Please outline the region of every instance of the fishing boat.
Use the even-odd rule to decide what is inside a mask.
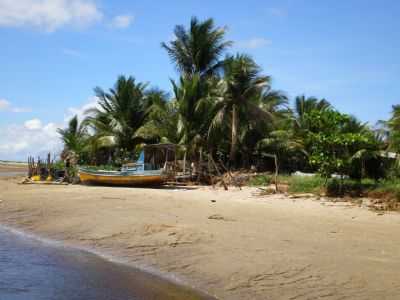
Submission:
[[[171,144],[159,144],[157,145],[146,145],[141,153],[137,162],[125,165],[118,171],[96,170],[89,168],[79,168],[79,176],[82,183],[106,185],[135,186],[157,186],[165,184],[166,182],[174,177],[174,168],[171,168],[171,160],[175,160],[175,145]]]

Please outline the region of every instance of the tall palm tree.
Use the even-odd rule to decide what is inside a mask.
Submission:
[[[387,121],[380,121],[380,124],[382,128],[385,132],[385,138],[387,139],[388,145],[388,149],[392,151],[396,151],[396,152],[400,151],[400,105],[393,105],[392,107],[392,111],[390,119]]]
[[[157,101],[153,104],[153,108],[150,112],[147,123],[138,130],[137,134],[141,136],[148,137],[153,137],[157,138],[161,142],[166,143],[170,143],[179,144],[179,135],[177,130],[179,117],[178,110],[178,106],[176,100],[167,100],[169,97],[169,95],[163,92],[153,95]]]
[[[171,59],[183,76],[192,76],[197,73],[201,76],[214,74],[221,65],[220,59],[226,49],[232,45],[232,42],[224,40],[226,31],[225,28],[215,27],[213,19],[207,19],[201,22],[196,17],[192,17],[188,30],[182,25],[177,25],[174,30],[175,40],[168,43],[161,43],[162,47],[166,50]]]
[[[263,111],[267,111],[272,115],[274,115],[274,122],[268,124],[272,131],[280,127],[280,123],[285,122],[292,117],[292,112],[288,105],[288,99],[287,95],[283,92],[278,90],[273,90],[271,86],[267,85],[264,89],[260,95],[258,99],[259,106]]]
[[[79,155],[83,152],[85,148],[88,135],[85,125],[83,123],[79,124],[78,117],[75,115],[69,122],[67,128],[63,129],[57,129],[58,134],[59,133],[64,144],[64,149],[68,151],[72,151]]]
[[[159,105],[164,101],[160,91],[150,90],[147,89],[147,84],[136,82],[133,77],[120,76],[117,81],[114,87],[107,92],[97,86],[95,93],[98,98],[100,108],[91,109],[87,111],[88,115],[85,122],[93,128],[95,132],[95,136],[104,144],[118,146],[119,149],[130,152],[134,150],[137,145],[145,141],[147,137],[142,136],[138,134],[139,130],[146,122],[154,106]]]
[[[238,148],[240,121],[252,122],[250,120],[271,119],[272,115],[267,111],[263,110],[258,100],[264,89],[270,82],[270,77],[261,75],[259,66],[255,63],[253,59],[247,55],[241,54],[234,56],[230,56],[225,59],[224,67],[223,92],[223,97],[219,98],[214,109],[214,118],[210,129],[212,130],[228,119],[230,119],[231,127],[231,133],[230,160],[231,164],[235,164]]]
[[[315,97],[307,97],[304,95],[300,95],[302,96],[297,96],[295,99],[295,113],[300,117],[305,116],[303,115],[313,110],[323,110],[331,108],[331,104],[325,99],[318,99]]]
[[[239,144],[241,151],[241,160],[244,167],[248,167],[254,153],[257,151],[257,146],[259,141],[265,138],[273,131],[282,129],[290,115],[290,111],[288,107],[288,101],[287,97],[283,92],[274,90],[270,86],[266,86],[260,94],[253,100],[255,105],[257,105],[262,112],[268,116],[266,117],[256,118],[252,118],[251,114],[241,116],[244,122],[240,125]]]
[[[179,117],[177,130],[180,137],[180,143],[188,148],[188,150],[195,150],[199,144],[204,144],[207,135],[209,124],[211,99],[210,86],[209,82],[202,80],[199,74],[195,74],[189,78],[181,77],[178,84],[176,81],[171,81],[174,93],[174,99]]]
[[[331,104],[325,99],[320,99],[313,97],[307,97],[304,95],[295,97],[294,110],[294,128],[296,132],[300,135],[309,128],[310,124],[308,124],[307,120],[306,115],[314,110],[321,111],[327,110],[332,108]]]

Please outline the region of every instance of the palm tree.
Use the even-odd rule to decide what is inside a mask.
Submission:
[[[224,40],[226,32],[224,28],[215,27],[213,19],[208,19],[202,22],[195,17],[192,17],[189,29],[187,29],[182,25],[176,25],[174,32],[176,39],[170,42],[160,44],[167,52],[171,59],[183,76],[192,76],[197,73],[201,76],[214,74],[221,65],[220,58],[228,47],[232,45],[232,42]]]
[[[314,97],[305,97],[305,95],[300,95],[302,96],[297,96],[295,99],[295,112],[299,118],[310,112],[313,110],[322,110],[329,109],[331,108],[331,104],[325,99],[318,99]]]
[[[178,103],[174,100],[168,101],[168,94],[162,92],[158,95],[153,96],[158,100],[156,104],[153,104],[153,108],[150,112],[147,123],[138,130],[137,134],[141,136],[148,137],[156,137],[160,142],[167,143],[171,143],[178,144],[180,139],[179,134],[177,129],[178,127],[179,116],[178,111]]]
[[[147,90],[147,84],[136,82],[133,77],[126,78],[125,76],[120,76],[117,81],[114,87],[107,92],[97,86],[95,93],[98,98],[100,108],[91,109],[87,111],[88,116],[84,122],[89,125],[94,129],[96,140],[101,144],[109,146],[116,146],[123,151],[132,152],[137,145],[152,138],[138,134],[139,130],[146,122],[154,107],[162,105],[164,99],[161,91],[153,90]]]
[[[79,155],[85,150],[86,143],[88,136],[86,128],[83,123],[79,124],[77,115],[76,115],[69,121],[67,129],[57,129],[58,134],[59,133],[64,144],[64,150],[72,151]]]
[[[259,107],[264,111],[269,112],[269,114],[274,116],[274,122],[268,124],[270,130],[275,130],[282,127],[281,123],[287,123],[287,121],[291,119],[292,115],[292,111],[290,109],[288,105],[288,99],[287,95],[283,92],[278,90],[273,90],[271,86],[267,85],[262,92],[258,99]]]
[[[249,55],[239,54],[235,56],[226,57],[224,65],[224,79],[222,84],[223,90],[223,97],[218,99],[214,109],[214,118],[212,123],[211,130],[219,126],[229,118],[231,125],[231,133],[230,160],[231,164],[235,164],[238,149],[239,133],[239,128],[241,121],[251,122],[251,120],[271,119],[272,115],[267,111],[263,110],[258,99],[265,87],[269,85],[270,77],[260,75],[260,68]],[[241,119],[243,115],[245,119]]]
[[[290,116],[290,111],[288,107],[288,101],[287,97],[283,92],[274,90],[270,86],[266,86],[259,96],[255,98],[254,102],[267,117],[255,118],[251,118],[251,115],[244,115],[240,118],[244,120],[240,126],[239,143],[241,151],[241,160],[244,168],[249,166],[253,156],[257,151],[257,145],[259,141],[267,137],[272,132],[283,128],[287,122],[287,120]]]
[[[392,108],[392,114],[389,120],[387,121],[380,121],[380,126],[381,124],[382,129],[385,133],[384,135],[388,142],[388,149],[392,151],[396,151],[396,152],[400,151],[400,105],[393,105]]]
[[[306,116],[313,111],[322,111],[332,109],[331,104],[327,100],[323,99],[318,99],[314,97],[306,97],[303,95],[295,97],[294,112],[293,118],[294,122],[293,126],[297,135],[303,136],[305,132],[309,129],[311,124],[308,123]]]
[[[202,80],[199,74],[195,74],[189,78],[181,77],[178,83],[171,81],[174,93],[174,100],[176,103],[176,107],[178,114],[178,126],[177,130],[180,137],[180,144],[186,146],[188,150],[195,150],[200,144],[204,144],[206,140],[209,124],[211,99],[210,86],[209,82]]]

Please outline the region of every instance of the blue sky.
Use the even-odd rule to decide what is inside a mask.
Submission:
[[[400,1],[308,1],[304,0],[258,1],[253,0],[243,1],[194,1],[172,0],[168,1],[80,0],[0,0],[0,159],[24,159],[28,153],[35,154],[48,150],[58,150],[60,146],[56,132],[57,127],[64,126],[69,117],[75,113],[81,115],[84,109],[93,105],[93,87],[110,88],[119,74],[134,75],[139,81],[149,81],[152,85],[170,91],[169,78],[177,75],[160,43],[171,39],[175,24],[188,24],[191,16],[197,16],[201,19],[213,17],[218,25],[228,27],[228,38],[236,43],[230,52],[245,52],[253,56],[267,74],[273,76],[273,88],[284,90],[291,98],[300,94],[325,98],[341,111],[353,114],[362,120],[374,124],[377,120],[388,118],[392,105],[400,102],[400,36]]]

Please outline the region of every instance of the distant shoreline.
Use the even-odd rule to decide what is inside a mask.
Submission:
[[[27,165],[27,162],[18,161],[14,161],[0,160],[0,166],[1,164],[6,165],[17,165],[15,166],[23,165]]]
[[[0,173],[20,173],[27,172],[28,170],[28,165],[27,163],[17,162],[10,162],[0,161]]]

